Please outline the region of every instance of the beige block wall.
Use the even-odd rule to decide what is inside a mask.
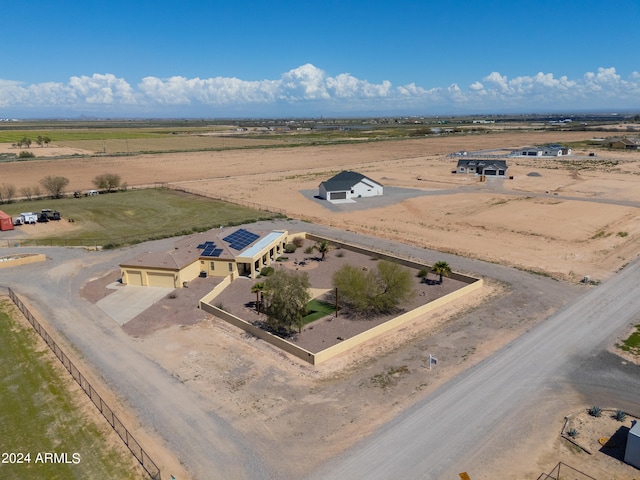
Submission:
[[[297,357],[314,365],[324,362],[359,345],[400,327],[442,306],[465,296],[483,286],[483,279],[453,272],[448,277],[468,284],[464,287],[431,302],[401,315],[315,354],[255,326],[231,314],[211,305],[212,300],[231,283],[233,276],[228,276],[222,283],[218,285],[207,295],[200,300],[200,308]],[[367,255],[375,255],[381,259],[388,260],[412,268],[424,268],[429,266],[419,262],[394,256],[386,253],[374,251],[350,244],[302,232],[287,235],[287,243],[292,242],[294,238],[305,238],[314,241],[327,240],[333,245]]]
[[[22,254],[18,255],[13,255],[4,257],[0,257],[0,268],[6,268],[38,262],[45,261],[47,257],[43,254]],[[8,260],[1,260],[5,258]]]
[[[462,288],[397,317],[379,325],[315,354],[314,359],[315,364],[319,364],[326,361],[359,345],[400,327],[442,306],[483,287],[483,279],[478,279],[477,281]]]

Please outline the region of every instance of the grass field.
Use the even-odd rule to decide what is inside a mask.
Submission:
[[[30,229],[35,230],[36,226],[30,225],[21,226],[7,242],[28,245],[54,245],[73,246],[80,245],[109,247],[203,231],[221,226],[237,225],[274,217],[273,215],[241,206],[166,189],[146,189],[125,191],[91,197],[40,200],[2,205],[2,210],[12,216],[31,211],[36,212],[46,208],[57,210],[62,214],[62,221],[38,225],[39,236],[29,236]]]
[[[134,458],[125,449],[121,451],[109,444],[107,437],[113,435],[108,424],[95,423],[81,413],[77,397],[84,394],[63,371],[55,368],[53,363],[58,361],[32,330],[20,324],[13,316],[15,312],[9,299],[0,299],[0,417],[2,421],[2,433],[0,437],[0,477],[4,479],[45,479],[49,480],[86,479],[140,479],[147,478],[141,469],[137,468]],[[65,463],[41,462],[47,452],[67,455]],[[20,458],[23,463],[16,463]]]

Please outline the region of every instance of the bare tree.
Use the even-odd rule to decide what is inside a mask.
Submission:
[[[33,191],[33,187],[29,186],[25,187],[22,187],[20,190],[21,195],[24,197],[30,202],[33,198],[34,193]]]
[[[92,182],[98,190],[105,190],[109,192],[116,190],[120,187],[121,183],[121,179],[120,175],[109,173],[105,173],[96,176]]]
[[[68,185],[69,181],[66,177],[58,176],[47,176],[40,180],[41,186],[54,198],[61,198],[64,188]]]
[[[35,185],[33,188],[33,198],[36,199],[42,197],[42,191],[39,185]]]
[[[0,203],[11,203],[15,197],[16,193],[16,187],[11,184],[6,184],[4,183],[0,185]]]

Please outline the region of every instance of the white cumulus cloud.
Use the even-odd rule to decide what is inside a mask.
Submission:
[[[5,110],[15,116],[20,112],[35,112],[39,109],[53,112],[64,108],[65,112],[118,114],[122,116],[144,112],[156,115],[197,116],[242,111],[273,115],[295,111],[301,115],[322,113],[323,108],[335,114],[365,112],[385,114],[422,113],[472,112],[529,111],[556,109],[615,108],[640,108],[640,73],[634,72],[624,79],[613,67],[600,68],[595,72],[587,72],[580,78],[572,79],[547,72],[511,77],[494,71],[464,87],[455,82],[447,87],[427,87],[416,83],[394,86],[389,80],[373,83],[348,73],[330,76],[322,69],[308,63],[283,73],[280,78],[249,81],[233,77],[191,78],[176,76],[167,78],[145,77],[136,86],[110,73],[70,77],[68,82],[46,82],[30,85],[10,79],[0,79],[0,117]]]

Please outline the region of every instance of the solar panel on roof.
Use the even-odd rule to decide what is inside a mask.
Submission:
[[[230,247],[236,250],[242,250],[247,246],[260,237],[260,236],[254,233],[248,231],[244,229],[240,229],[225,237],[223,240],[230,243]]]
[[[223,249],[214,249],[211,255],[213,257],[219,257],[223,251]]]

